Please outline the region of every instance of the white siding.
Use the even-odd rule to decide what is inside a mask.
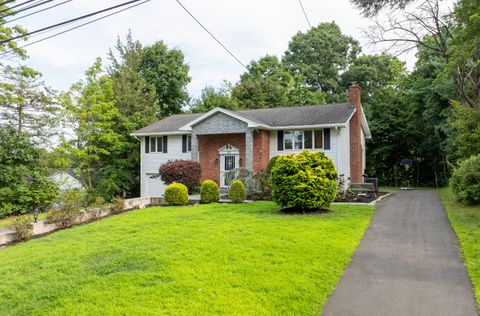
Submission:
[[[159,177],[150,178],[151,175],[158,174],[160,165],[170,160],[176,160],[178,159],[191,160],[191,152],[182,153],[182,135],[168,135],[168,153],[145,153],[145,137],[141,137],[141,197],[158,197],[162,196],[166,185],[161,181]]]
[[[349,127],[347,124],[347,128],[340,128],[336,130],[332,128],[330,134],[330,150],[316,149],[308,149],[317,152],[324,152],[334,163],[337,170],[338,174],[344,174],[346,182],[350,175],[350,146]],[[281,155],[293,153],[298,153],[303,151],[303,149],[289,150],[277,150],[277,131],[270,131],[270,158]]]

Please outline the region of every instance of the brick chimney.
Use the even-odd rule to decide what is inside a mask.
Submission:
[[[349,104],[355,106],[356,110],[353,116],[350,121],[350,174],[351,182],[358,183],[363,182],[363,176],[364,172],[363,167],[363,151],[361,139],[362,132],[361,119],[362,108],[361,103],[361,92],[360,88],[356,82],[352,82],[349,88]]]

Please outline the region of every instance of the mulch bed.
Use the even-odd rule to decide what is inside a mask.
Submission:
[[[388,194],[388,192],[379,192],[376,197],[372,195],[365,194],[358,194],[353,196],[349,196],[346,198],[339,198],[337,197],[334,202],[348,202],[365,203],[369,203],[384,195]]]

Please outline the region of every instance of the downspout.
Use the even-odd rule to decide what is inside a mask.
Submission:
[[[337,137],[337,157],[336,157],[338,169],[340,166],[339,160],[340,156],[340,152],[339,139],[339,134],[340,134],[338,126],[335,126],[335,129]]]

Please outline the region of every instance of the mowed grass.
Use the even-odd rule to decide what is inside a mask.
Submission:
[[[453,194],[450,188],[444,188],[440,190],[442,199],[453,227],[460,241],[465,264],[471,280],[474,286],[475,295],[478,307],[480,308],[480,206],[469,206],[456,202]]]
[[[0,251],[0,315],[219,315],[318,315],[342,274],[371,219],[375,208],[368,206],[334,205],[333,212],[311,215],[287,215],[279,213],[278,207],[270,201],[238,205],[218,204],[183,207],[158,207],[133,211],[89,224],[57,232],[44,238],[32,240]]]

